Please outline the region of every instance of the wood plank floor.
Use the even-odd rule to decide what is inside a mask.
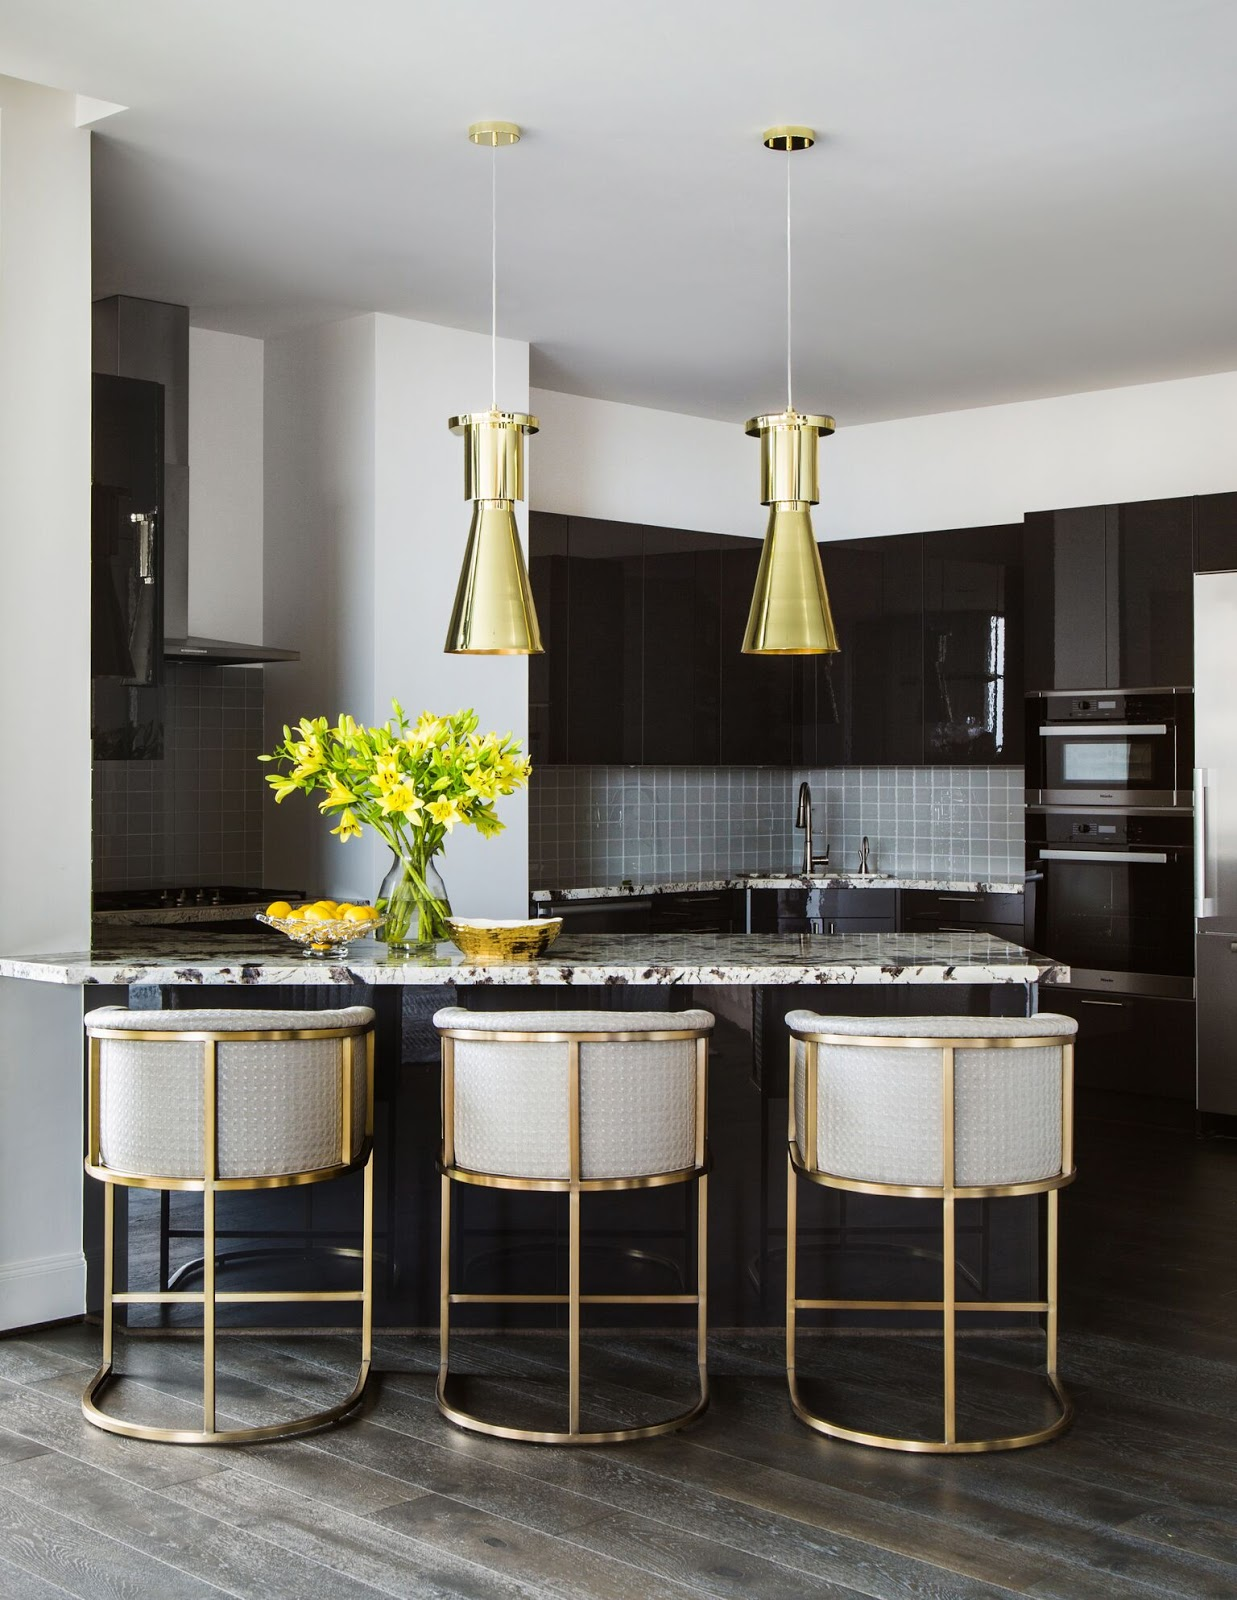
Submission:
[[[573,1451],[467,1437],[440,1419],[433,1401],[434,1340],[385,1334],[378,1342],[379,1381],[362,1417],[306,1440],[250,1448],[185,1449],[113,1438],[87,1426],[79,1413],[80,1389],[98,1357],[99,1331],[86,1323],[0,1339],[0,1598],[30,1597],[342,1600],[395,1596],[497,1600],[847,1599],[964,1600],[1016,1595],[1071,1600],[1237,1597],[1237,1144],[1198,1138],[1153,1106],[1114,1099],[1083,1102],[1078,1184],[1063,1197],[1063,1374],[1079,1406],[1074,1430],[1052,1445],[1013,1454],[946,1459],[893,1454],[827,1441],[796,1424],[785,1401],[780,1338],[764,1331],[718,1332],[711,1341],[714,1405],[691,1431],[639,1444]],[[928,1337],[804,1337],[800,1356],[821,1407],[846,1420],[906,1430],[934,1425],[940,1348]],[[238,1423],[289,1415],[345,1392],[356,1358],[352,1338],[244,1335],[221,1342],[221,1411]],[[587,1401],[597,1419],[667,1412],[690,1392],[691,1348],[680,1336],[624,1337],[593,1340]],[[555,1335],[459,1339],[457,1367],[472,1404],[527,1417],[556,1401],[564,1349]],[[987,1429],[1038,1415],[1032,1339],[975,1337],[966,1342],[964,1420]],[[143,1420],[193,1418],[200,1351],[191,1339],[132,1339],[121,1347],[126,1376],[110,1403]]]

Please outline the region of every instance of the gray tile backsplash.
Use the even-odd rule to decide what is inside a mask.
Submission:
[[[164,695],[164,755],[160,760],[96,761],[93,767],[93,880],[97,890],[205,884],[262,885],[262,768],[255,759],[263,748],[263,674],[261,669],[168,664]]]
[[[869,837],[873,870],[904,875],[949,876],[997,880],[1022,879],[1024,853],[1022,768],[922,767],[797,770],[770,768],[707,768],[693,767],[543,767],[534,772],[530,789],[530,886],[534,888],[611,883],[629,879],[711,877],[751,869],[785,870],[799,865],[803,836],[792,827],[798,786],[805,778],[812,786],[817,850],[829,843],[833,869],[854,870],[863,834]]]

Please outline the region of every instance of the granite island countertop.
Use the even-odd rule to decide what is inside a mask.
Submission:
[[[531,960],[481,964],[464,956],[451,944],[441,944],[434,956],[396,957],[375,941],[357,940],[343,957],[313,959],[292,945],[246,934],[224,935],[165,929],[146,932],[125,929],[115,939],[98,938],[90,951],[0,956],[0,976],[66,985],[556,985],[778,985],[1001,984],[1069,981],[1068,967],[996,937],[978,933],[766,934],[564,934],[545,956]]]
[[[743,873],[707,878],[681,879],[630,879],[594,885],[533,889],[530,898],[536,903],[651,896],[663,894],[742,889],[808,890],[879,889],[927,890],[951,893],[1024,893],[1024,880],[982,880],[930,875],[868,874],[827,871],[810,875]]]

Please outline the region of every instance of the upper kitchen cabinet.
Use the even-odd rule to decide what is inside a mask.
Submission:
[[[1195,531],[1195,570],[1201,573],[1237,570],[1237,493],[1229,492],[1196,497],[1194,501]]]
[[[722,742],[720,650],[734,641],[723,639],[721,612],[723,537],[647,526],[643,532],[642,675],[642,760],[645,765],[717,764]]]
[[[923,590],[922,538],[919,534],[828,542],[821,547],[822,559],[840,646],[839,653],[814,658],[815,748],[804,751],[803,759],[819,765],[910,765],[924,761]]]
[[[567,762],[567,720],[569,645],[570,641],[568,519],[560,515],[532,512],[529,521],[529,572],[545,653],[528,657],[529,721],[529,753],[536,765]]]
[[[91,607],[92,736],[97,759],[141,759],[162,756],[162,717],[157,691],[163,675],[162,524],[164,501],[164,390],[159,383],[95,373],[92,394]]]
[[[1023,630],[1022,524],[931,532],[923,536],[923,627],[924,763],[949,765],[1021,763],[1023,759]]]
[[[570,516],[567,539],[567,602],[569,613],[566,655],[566,759],[573,764],[636,764],[642,760],[644,596],[643,569],[643,527]]]
[[[1193,545],[1193,500],[1187,497],[1029,514],[1024,529],[1026,644],[1026,687],[1031,690],[1189,686],[1193,680],[1192,593]]]
[[[745,655],[741,649],[760,561],[761,543],[754,540],[728,539],[720,552],[721,583],[719,677],[720,715],[720,761],[728,765],[787,765],[801,758],[796,735],[796,687],[802,678],[804,657]]]

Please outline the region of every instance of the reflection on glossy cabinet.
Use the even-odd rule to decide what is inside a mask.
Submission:
[[[924,610],[924,762],[949,765],[1021,763],[1023,757],[1022,524],[931,532],[923,536]]]
[[[1183,498],[1035,513],[1025,519],[1025,564],[1027,625],[1026,680],[1028,690],[1189,686],[1193,680],[1192,602],[1193,500]]]
[[[815,658],[815,748],[807,758],[821,765],[897,765],[923,762],[923,579],[921,535],[906,535],[832,542],[822,546],[822,558],[840,645],[838,654]]]

